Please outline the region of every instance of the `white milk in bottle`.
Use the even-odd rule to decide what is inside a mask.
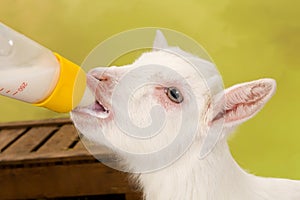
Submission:
[[[0,24],[0,94],[9,97],[37,105],[45,107],[58,112],[68,112],[78,104],[85,87],[85,73],[76,65],[57,54],[55,54],[46,48],[1,23]]]

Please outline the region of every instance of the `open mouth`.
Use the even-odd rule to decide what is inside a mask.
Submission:
[[[104,104],[102,104],[98,101],[96,100],[93,106],[93,109],[97,112],[108,112],[108,108],[107,110],[103,105]]]
[[[104,119],[108,117],[110,113],[110,110],[105,107],[100,101],[96,100],[94,100],[96,101],[92,104],[86,107],[82,107],[75,109],[78,111],[82,113],[88,114],[95,117],[99,118]]]

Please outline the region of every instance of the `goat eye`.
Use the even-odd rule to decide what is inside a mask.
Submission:
[[[168,87],[170,88],[166,88],[166,93],[169,99],[174,102],[177,103],[181,103],[183,100],[183,96],[179,90],[175,87]]]

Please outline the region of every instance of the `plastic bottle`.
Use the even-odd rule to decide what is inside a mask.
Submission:
[[[34,104],[36,106],[42,106],[57,112],[68,112],[70,111],[79,104],[84,92],[86,85],[86,78],[85,73],[80,67],[56,53],[54,53],[30,39],[6,26],[0,22],[0,94],[9,97]]]
[[[68,112],[70,111],[79,104],[84,92],[86,85],[86,77],[84,72],[80,67],[56,53],[54,53],[23,35],[0,23],[0,94],[9,97],[34,104],[36,106],[42,106],[57,112]]]

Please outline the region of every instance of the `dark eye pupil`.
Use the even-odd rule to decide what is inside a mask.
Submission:
[[[178,99],[179,97],[179,92],[175,89],[171,89],[170,92],[171,96],[175,99]]]
[[[170,100],[176,103],[181,103],[183,101],[183,97],[179,90],[177,88],[173,87],[169,87],[169,89],[168,87],[166,93]]]

